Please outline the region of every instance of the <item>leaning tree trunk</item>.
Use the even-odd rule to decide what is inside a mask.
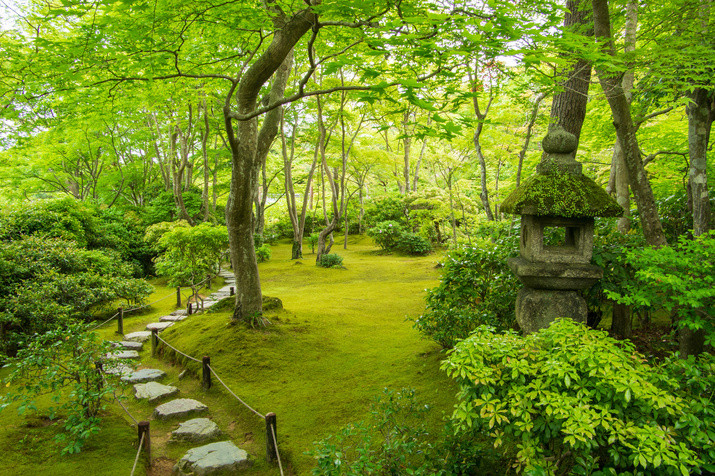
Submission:
[[[290,56],[294,46],[315,22],[316,18],[311,9],[305,9],[292,16],[288,21],[276,20],[276,30],[267,48],[243,74],[239,83],[234,85],[227,96],[224,106],[224,121],[232,157],[232,173],[229,197],[226,208],[226,220],[229,234],[230,254],[236,280],[236,303],[233,319],[250,320],[262,313],[262,295],[253,238],[252,205],[257,187],[263,152],[275,138],[282,110],[273,109],[274,114],[265,117],[259,137],[257,118],[244,118],[256,110],[258,94],[265,83],[278,71],[270,95],[283,95],[291,64],[286,59]],[[234,91],[236,92],[237,112],[232,111]],[[237,120],[237,127],[235,131],[232,120]]]
[[[644,169],[637,140],[635,127],[632,118],[629,105],[621,84],[619,75],[597,67],[598,77],[611,109],[619,142],[623,152],[631,186],[641,218],[641,222],[646,241],[653,246],[662,246],[667,244],[660,220],[649,180]],[[607,0],[593,0],[594,28],[596,37],[604,51],[611,56],[615,55],[611,34],[610,20]]]

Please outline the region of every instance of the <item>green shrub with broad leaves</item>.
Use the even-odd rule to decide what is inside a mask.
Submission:
[[[405,229],[397,222],[392,220],[377,223],[367,231],[368,236],[372,237],[375,243],[381,248],[386,251],[390,251],[395,249],[399,240]]]
[[[256,249],[256,257],[258,262],[264,262],[270,260],[272,253],[270,245],[264,244]]]
[[[316,465],[312,471],[314,475],[336,476],[341,475],[382,475],[449,476],[482,474],[485,467],[494,455],[471,438],[456,436],[449,422],[442,430],[430,433],[425,423],[427,417],[431,412],[431,406],[417,401],[414,389],[403,389],[398,392],[386,389],[372,405],[370,415],[367,420],[349,424],[336,433],[314,444],[314,448],[309,454],[315,459]]]
[[[326,254],[322,255],[320,260],[317,264],[321,267],[328,268],[342,268],[343,258],[337,254],[331,254]]]
[[[132,267],[123,261],[117,253],[107,250],[87,250],[77,246],[76,242],[33,236],[0,244],[0,352],[12,356],[23,346],[28,336],[45,333],[53,328],[71,321],[90,321],[98,311],[106,310],[118,299],[123,298],[129,306],[141,304],[153,289],[146,281],[132,278]]]
[[[65,444],[62,453],[78,453],[89,438],[99,432],[101,423],[100,413],[105,407],[119,384],[117,376],[108,374],[103,377],[96,369],[95,362],[101,360],[110,349],[110,344],[90,332],[85,332],[83,326],[76,324],[58,327],[31,339],[6,366],[10,371],[9,376],[3,381],[9,392],[0,399],[0,411],[12,404],[17,405],[17,411],[21,414],[28,410],[38,411],[35,401],[37,397],[50,393],[55,396],[50,407],[42,410],[49,419],[63,418],[63,430],[56,439]]]
[[[517,279],[507,265],[507,258],[514,255],[518,249],[515,235],[477,241],[473,246],[465,246],[449,252],[443,263],[444,267],[440,284],[427,292],[426,301],[427,307],[424,313],[416,319],[414,325],[420,332],[447,348],[453,347],[457,341],[468,336],[471,331],[483,324],[491,325],[501,330],[512,328],[515,324],[514,302],[520,286]]]
[[[657,248],[649,247],[636,248],[627,253],[626,262],[635,270],[634,279],[624,284],[621,291],[606,291],[608,297],[623,304],[668,310],[679,327],[704,331],[706,344],[712,345],[715,341],[715,231],[693,239],[681,236],[676,245]]]
[[[410,255],[422,256],[428,254],[432,249],[431,243],[429,241],[414,233],[404,232],[398,238],[395,246],[398,251]]]
[[[712,466],[712,442],[712,361],[710,361],[703,397],[699,402],[690,401],[680,390],[682,383],[674,381],[669,372],[650,366],[628,341],[620,342],[608,337],[605,332],[592,330],[569,319],[559,319],[548,328],[524,337],[512,332],[497,334],[493,328],[482,326],[452,349],[442,368],[460,384],[459,401],[452,416],[457,431],[467,434],[481,432],[489,434],[495,446],[512,452],[518,469],[528,474],[691,474]],[[706,413],[710,423],[701,424],[697,421]],[[705,411],[697,411],[698,406],[708,407]]]

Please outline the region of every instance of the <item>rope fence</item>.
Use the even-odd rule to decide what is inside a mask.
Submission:
[[[143,309],[176,295],[173,293],[146,304],[128,309],[121,308],[106,320],[94,326],[87,331],[91,332],[94,331],[108,323],[117,317],[120,317],[120,322],[124,315],[122,314]],[[190,289],[203,285],[203,284],[220,275],[216,274],[207,276],[204,280],[189,286],[182,286],[184,287],[177,286],[176,297],[177,295],[177,305],[181,307],[181,298],[188,299],[192,294],[185,296],[180,293],[181,288]],[[123,324],[119,323],[118,333],[123,333]]]
[[[139,458],[142,452],[146,434],[142,434],[141,438],[139,442],[139,446],[136,454],[133,466],[131,472],[130,476],[134,476],[134,475]]]
[[[157,330],[152,330],[152,352],[155,356],[158,347],[158,343],[162,342],[174,351],[192,361],[202,363],[202,385],[204,389],[208,389],[212,386],[211,381],[212,374],[229,394],[250,411],[266,423],[266,442],[267,458],[269,462],[277,461],[281,475],[283,475],[283,469],[277,442],[276,417],[275,413],[262,414],[243,400],[227,385],[210,364],[210,358],[206,355],[201,360],[191,356],[179,350],[160,337]]]

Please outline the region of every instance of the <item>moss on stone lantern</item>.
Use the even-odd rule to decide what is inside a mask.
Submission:
[[[582,166],[574,159],[577,142],[575,136],[558,127],[553,127],[541,143],[546,154],[533,175],[504,200],[501,206],[503,212],[521,215],[520,257],[509,259],[509,266],[525,286],[518,294],[516,306],[516,317],[523,331],[529,333],[548,326],[556,317],[569,317],[580,322],[585,322],[587,313],[585,300],[576,291],[588,288],[602,277],[602,268],[590,264],[593,244],[594,217],[620,216],[623,210],[597,183],[582,174]]]

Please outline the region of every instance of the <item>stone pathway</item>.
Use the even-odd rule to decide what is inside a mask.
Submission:
[[[195,418],[208,412],[208,407],[199,401],[188,398],[177,398],[162,403],[155,407],[152,418],[159,420],[181,420],[177,428],[172,432],[170,441],[175,442],[204,443],[204,445],[190,449],[174,466],[174,473],[180,475],[203,475],[235,473],[251,464],[247,452],[237,447],[230,441],[206,443],[220,438],[222,433],[217,424],[206,417]],[[179,387],[158,383],[167,375],[163,370],[146,368],[135,370],[120,364],[115,366],[113,371],[122,374],[122,380],[134,385],[135,398],[152,402],[160,402],[179,393]],[[159,333],[171,326],[190,317],[185,309],[180,309],[160,318],[158,322],[151,323],[146,326],[147,330],[126,334],[123,341],[113,343],[116,349],[106,356],[113,359],[137,361],[140,357],[138,352],[151,337],[151,330],[156,328]],[[204,311],[222,299],[230,295],[230,288],[235,286],[235,278],[231,272],[223,271],[218,275],[224,278],[225,285],[210,295],[204,302]]]

